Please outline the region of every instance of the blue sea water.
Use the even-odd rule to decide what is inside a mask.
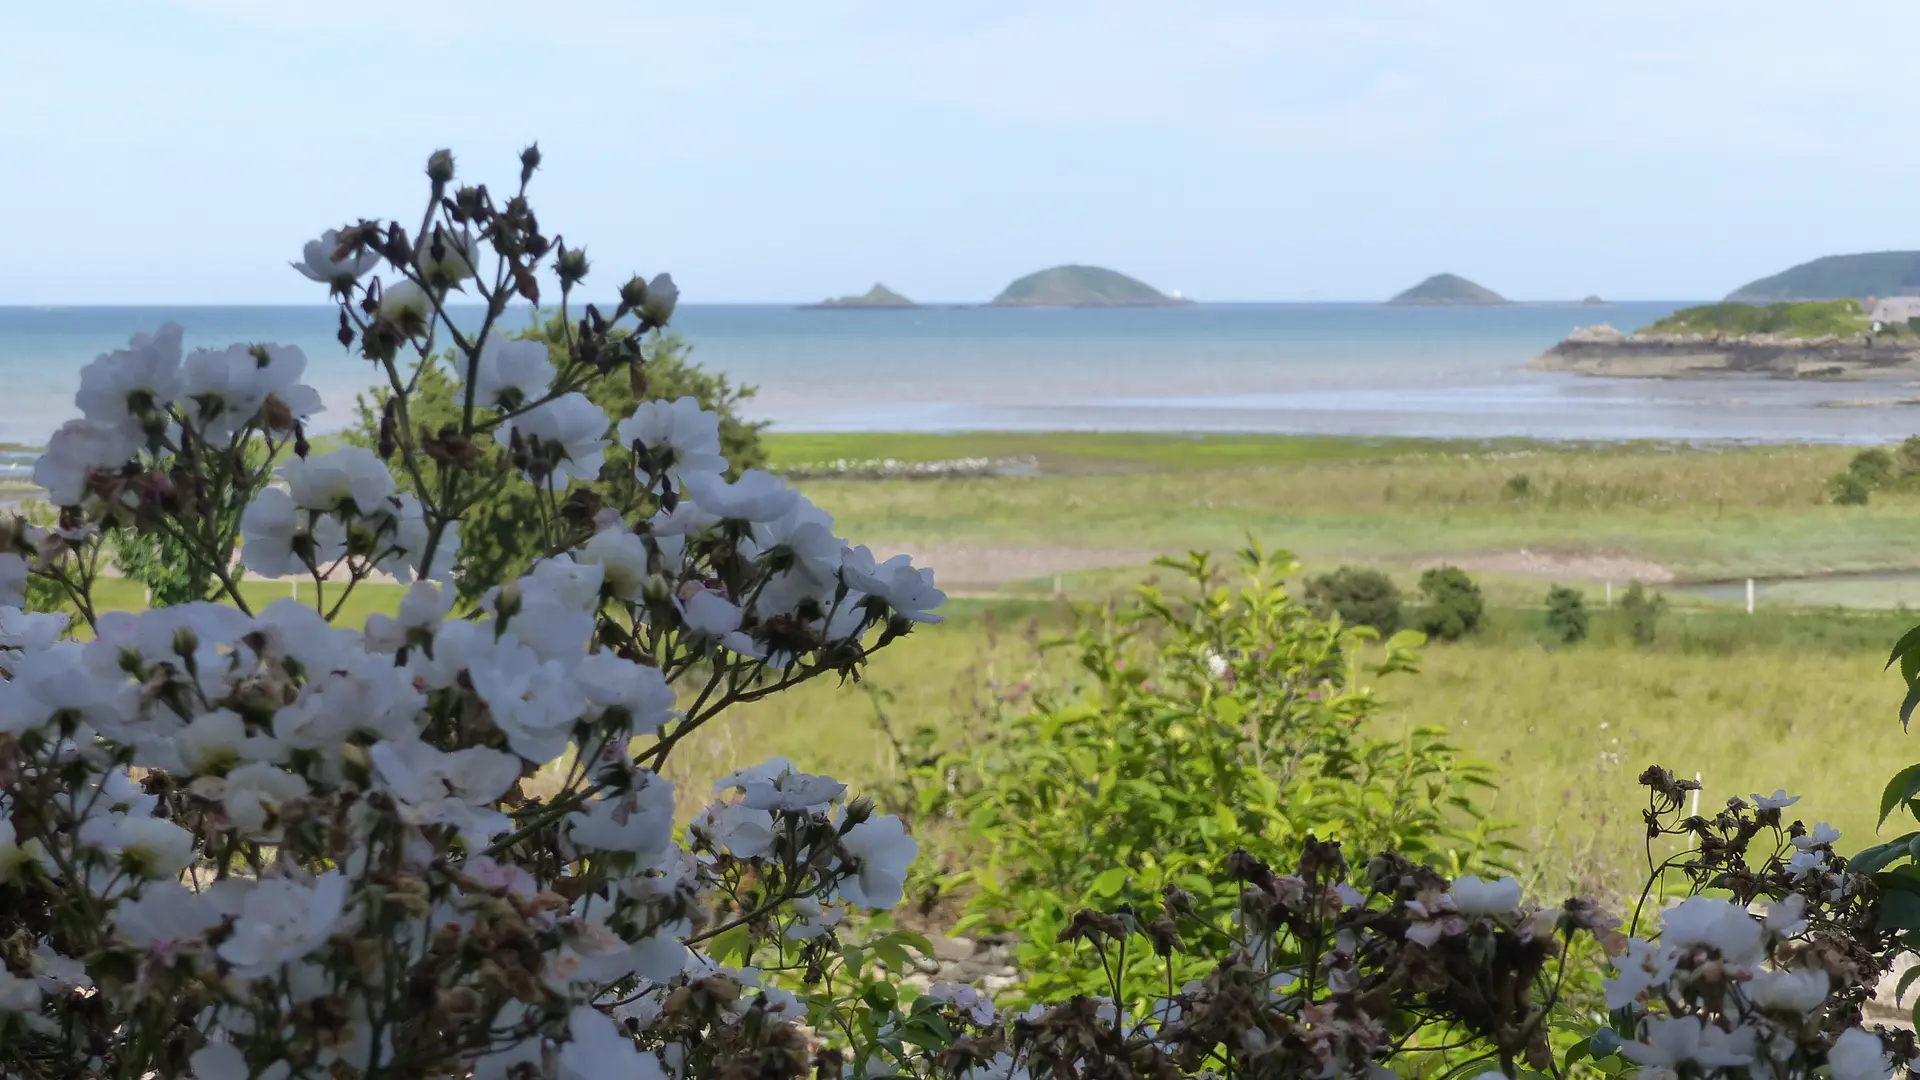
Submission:
[[[909,310],[805,310],[773,305],[684,306],[674,320],[699,362],[759,389],[748,410],[781,430],[1210,430],[1425,436],[1883,441],[1913,433],[1920,411],[1891,404],[1822,409],[1821,403],[1910,397],[1914,391],[1887,383],[1809,384],[1762,380],[1658,381],[1596,379],[1523,371],[1524,363],[1578,326],[1605,322],[1630,331],[1683,305],[1676,302],[1605,305],[1531,305],[1460,309],[1296,304],[1201,305],[1168,309],[1044,310],[933,307]],[[315,427],[324,431],[350,421],[354,394],[375,382],[373,369],[334,341],[335,309],[316,307],[0,307],[0,440],[37,443],[70,415],[79,370],[88,360],[172,319],[186,327],[189,348],[243,341],[296,345],[309,357],[307,379],[330,405]]]

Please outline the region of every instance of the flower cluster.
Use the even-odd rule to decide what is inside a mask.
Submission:
[[[182,356],[182,329],[170,324],[85,369],[77,420],[60,429],[34,472],[62,513],[56,527],[0,526],[0,1073],[17,1076],[543,1076],[798,1075],[817,1049],[798,1027],[812,1007],[749,962],[761,947],[811,949],[815,980],[831,975],[850,914],[899,904],[916,842],[843,785],[778,760],[729,776],[688,824],[676,824],[676,788],[661,773],[675,745],[726,709],[828,673],[846,675],[942,606],[931,572],[844,542],[825,513],[770,474],[727,475],[714,417],[688,398],[609,418],[581,392],[592,379],[644,369],[646,333],[670,320],[678,291],[667,276],[629,282],[611,318],[589,307],[558,356],[545,343],[502,339],[492,325],[515,296],[537,302],[546,269],[559,278],[561,303],[588,270],[582,255],[542,235],[524,194],[539,154],[527,151],[518,195],[498,207],[483,187],[451,189],[451,157],[433,156],[427,228],[363,221],[311,243],[295,269],[326,286],[340,307],[341,335],[389,379],[380,447],[311,453],[303,422],[321,409],[296,350],[243,346]],[[508,468],[527,474],[551,506],[548,553],[517,579],[492,584],[475,611],[453,611],[460,515],[491,474]],[[134,613],[99,610],[92,593],[105,546],[122,531],[157,533],[205,569],[206,599]],[[468,392],[461,423],[415,430],[406,408],[418,370],[447,363]],[[335,626],[345,598],[376,574],[411,583],[396,613]],[[243,574],[312,576],[317,600],[251,607]],[[70,635],[69,615],[22,611],[29,576],[59,588],[86,632]],[[443,306],[452,289],[472,289],[487,306],[482,326],[461,325]],[[615,436],[633,452],[631,476],[602,477],[602,451]],[[586,479],[616,480],[607,498],[568,489]],[[423,461],[460,465],[421,483]]]

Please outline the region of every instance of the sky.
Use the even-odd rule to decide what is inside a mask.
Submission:
[[[1204,301],[1377,301],[1437,271],[1456,272],[1515,299],[1698,299],[1823,254],[1920,247],[1920,141],[1905,120],[1920,95],[1920,5],[1906,0],[1337,0],[1037,0],[1027,3],[645,3],[638,0],[0,0],[0,304],[323,303],[285,264],[320,230],[362,217],[418,220],[428,152],[451,147],[465,179],[509,186],[520,147],[537,138],[547,161],[532,194],[543,224],[586,248],[608,289],[631,273],[673,272],[687,302],[804,302],[884,283],[920,301],[982,301],[1025,272],[1065,262],[1101,264]]]

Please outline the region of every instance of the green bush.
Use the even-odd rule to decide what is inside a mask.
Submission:
[[[1424,571],[1419,580],[1419,589],[1425,603],[1419,614],[1418,626],[1429,638],[1448,641],[1458,640],[1476,632],[1480,626],[1485,612],[1484,599],[1478,587],[1464,571],[1452,566],[1441,566]]]
[[[1576,644],[1587,639],[1589,632],[1589,620],[1582,593],[1577,590],[1561,586],[1552,586],[1547,595],[1546,631],[1549,639],[1556,643],[1566,645]]]
[[[1879,489],[1895,477],[1895,461],[1887,451],[1877,448],[1869,448],[1856,454],[1849,463],[1848,472],[1858,477],[1871,488]]]
[[[1380,571],[1344,565],[1333,572],[1310,579],[1304,591],[1305,602],[1319,617],[1326,619],[1336,615],[1347,625],[1369,627],[1384,635],[1391,635],[1401,628],[1401,594],[1390,578]]]
[[[1506,498],[1516,501],[1524,500],[1532,496],[1534,488],[1530,475],[1526,473],[1517,473],[1508,477],[1503,486],[1503,493]]]
[[[551,517],[536,501],[544,497],[519,472],[506,472],[491,486],[462,522],[458,600],[467,605],[479,599],[479,583],[514,580],[542,553],[544,539],[527,523]],[[767,462],[758,435],[764,424],[742,420],[737,406],[753,395],[753,388],[734,386],[724,375],[706,371],[688,360],[689,349],[678,337],[660,336],[651,342],[644,367],[645,397],[670,400],[689,395],[720,416],[721,451],[727,459],[730,478]],[[460,383],[439,363],[420,372],[419,389],[410,399],[411,418],[417,431],[432,433],[461,416]],[[637,401],[630,379],[604,378],[591,381],[585,393],[614,418],[630,415]],[[357,422],[347,437],[354,444],[376,448],[387,391],[377,391],[356,401]],[[557,318],[514,336],[529,340],[546,338],[557,366],[566,364],[565,329]],[[616,476],[630,469],[630,450],[610,444],[601,476]],[[439,465],[421,462],[427,483],[437,483]],[[396,468],[395,477],[403,490],[412,490],[413,479]],[[597,485],[574,485],[577,492]]]
[[[1869,503],[1873,488],[1860,475],[1849,470],[1835,475],[1829,480],[1829,494],[1832,502],[1837,505],[1850,506],[1863,506]]]
[[[966,754],[952,756],[926,774],[936,801],[957,790],[950,809],[967,822],[975,852],[966,876],[976,888],[960,928],[992,927],[1018,936],[1025,997],[1042,1001],[1104,990],[1102,971],[1056,939],[1079,908],[1128,902],[1145,911],[1171,886],[1187,891],[1201,917],[1225,927],[1240,899],[1210,871],[1237,850],[1261,859],[1285,859],[1310,836],[1341,841],[1349,851],[1395,850],[1450,872],[1488,865],[1505,849],[1471,799],[1485,772],[1459,760],[1436,728],[1387,739],[1363,735],[1376,703],[1366,679],[1414,669],[1416,637],[1400,634],[1363,663],[1373,630],[1323,621],[1279,585],[1295,567],[1258,552],[1246,552],[1244,579],[1230,587],[1203,555],[1182,564],[1197,600],[1183,601],[1144,587],[1134,607],[1087,620],[1070,644],[1090,682],[1080,691],[1000,721]],[[1126,961],[1130,997],[1165,993],[1163,961],[1147,951]],[[1211,962],[1176,953],[1177,981],[1202,975]]]
[[[1902,479],[1920,474],[1920,435],[1910,436],[1901,442],[1893,453],[1896,472]]]
[[[1619,605],[1626,624],[1629,637],[1637,644],[1644,646],[1653,644],[1657,637],[1659,622],[1667,607],[1667,602],[1663,595],[1647,590],[1639,581],[1632,581],[1624,594]]]

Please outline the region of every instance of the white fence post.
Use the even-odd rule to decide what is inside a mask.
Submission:
[[[1611,581],[1605,582],[1605,606],[1611,608],[1613,601],[1613,589]]]
[[[1754,614],[1755,602],[1755,580],[1749,577],[1746,581],[1746,610],[1749,615]]]

